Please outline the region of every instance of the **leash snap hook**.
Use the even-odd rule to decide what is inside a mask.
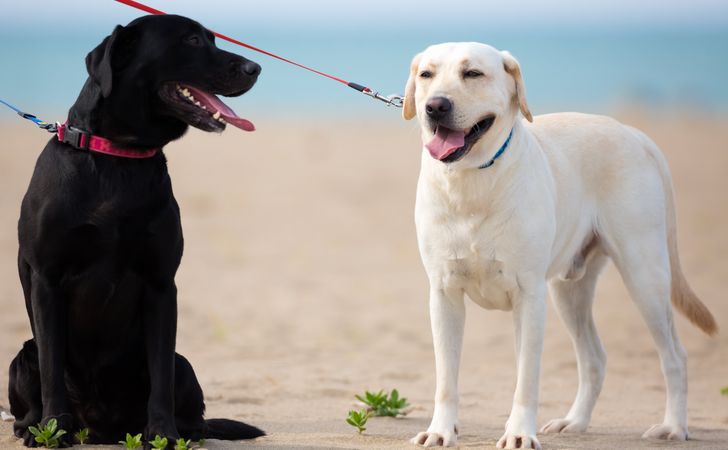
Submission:
[[[403,108],[404,96],[394,94],[389,96],[389,102],[388,106],[390,105],[399,108]]]
[[[403,104],[404,97],[399,95],[394,94],[389,96],[385,96],[376,91],[367,88],[361,92],[365,93],[364,94],[381,101],[390,106],[401,108]]]

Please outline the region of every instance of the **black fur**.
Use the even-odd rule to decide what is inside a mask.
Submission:
[[[26,427],[55,418],[68,433],[61,441],[63,448],[72,444],[71,432],[88,426],[92,443],[115,443],[128,433],[143,433],[146,440],[158,434],[167,437],[241,439],[260,437],[264,432],[240,422],[220,419],[204,421],[203,394],[190,363],[175,351],[177,309],[175,275],[182,256],[183,240],[180,217],[162,151],[150,159],[126,159],[76,149],[53,138],[41,153],[20,211],[18,267],[33,335],[10,365],[9,397],[12,413],[16,416],[15,433],[28,447],[37,445]],[[159,148],[183,135],[189,124],[211,132],[225,128],[205,112],[173,96],[175,83],[184,83],[217,95],[240,95],[252,87],[260,70],[256,63],[216,48],[212,34],[196,22],[179,16],[145,16],[124,27],[119,26],[86,59],[89,77],[69,114],[69,123],[130,149]]]

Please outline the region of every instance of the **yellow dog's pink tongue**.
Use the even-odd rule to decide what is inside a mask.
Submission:
[[[442,126],[438,126],[435,135],[432,140],[425,145],[432,157],[438,160],[442,160],[464,145],[464,140],[465,134],[463,131],[451,130]]]

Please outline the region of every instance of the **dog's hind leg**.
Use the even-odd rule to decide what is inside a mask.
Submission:
[[[687,423],[687,368],[686,355],[674,328],[671,300],[671,274],[666,237],[663,232],[633,234],[624,245],[616,244],[617,250],[613,258],[630,293],[643,317],[656,344],[667,389],[666,410],[663,423],[652,426],[642,437],[675,440],[684,440],[688,438]]]
[[[178,430],[181,436],[196,441],[204,438],[205,423],[203,417],[205,408],[202,391],[193,369],[189,362],[181,354],[175,354],[175,419]]]
[[[13,425],[15,435],[23,440],[24,445],[30,447],[38,446],[33,436],[28,430],[28,426],[36,425],[42,420],[42,406],[40,378],[37,349],[34,340],[29,340],[24,343],[23,347],[11,363],[9,371],[9,386],[8,390],[11,413],[17,418]]]
[[[592,308],[596,284],[600,273],[608,258],[598,247],[594,247],[585,257],[585,272],[579,279],[554,279],[548,286],[557,311],[569,334],[577,357],[579,384],[576,397],[567,415],[563,418],[552,420],[540,429],[541,433],[582,432],[586,430],[590,422],[593,409],[601,390],[605,372],[606,355],[597,332],[592,313]]]

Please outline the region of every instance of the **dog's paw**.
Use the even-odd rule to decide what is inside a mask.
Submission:
[[[55,419],[57,422],[57,430],[63,430],[65,433],[57,439],[57,445],[53,448],[68,448],[73,446],[72,436],[71,436],[70,432],[73,426],[73,419],[71,415],[66,413],[55,415],[50,415],[42,419],[39,427],[45,427],[51,419]],[[46,445],[37,442],[34,435],[26,428],[22,433],[23,444],[27,447],[42,447]]]
[[[144,450],[151,450],[152,448],[150,441],[154,440],[156,436],[166,437],[168,441],[167,449],[173,449],[176,441],[180,436],[174,423],[161,423],[148,424],[143,433],[145,442],[144,446]]]
[[[499,440],[496,445],[497,448],[504,449],[528,449],[541,450],[541,445],[535,435],[530,435],[526,433],[516,433],[506,432]]]
[[[36,441],[35,436],[27,429],[17,437],[21,438],[25,447],[34,448],[45,446]],[[65,435],[59,438],[57,447],[53,448],[68,448],[73,446],[73,444],[68,437]]]
[[[651,427],[643,434],[642,438],[669,440],[684,441],[688,439],[687,427],[665,424],[656,424]]]
[[[570,432],[575,433],[585,432],[588,426],[588,422],[575,419],[567,419],[555,419],[550,421],[541,428],[539,432],[547,434],[552,433],[566,433]]]
[[[445,431],[441,432],[429,431],[419,433],[409,441],[413,444],[427,447],[433,447],[437,446],[450,447],[457,445],[457,434],[455,428],[451,431]]]
[[[22,439],[24,447],[36,448],[40,444],[36,442],[35,437],[30,431],[26,429],[25,431],[16,431],[16,436]]]

